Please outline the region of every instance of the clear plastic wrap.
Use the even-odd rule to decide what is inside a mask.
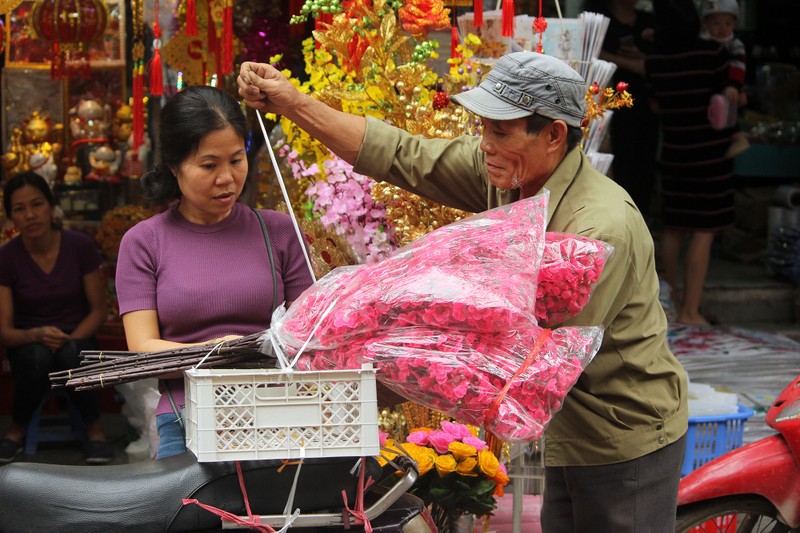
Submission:
[[[354,368],[362,362],[373,362],[378,370],[377,377],[380,382],[402,396],[447,414],[462,422],[485,427],[506,441],[525,441],[539,438],[553,414],[560,409],[564,398],[599,348],[602,337],[602,327],[569,327],[550,330],[531,324],[525,329],[490,333],[434,329],[417,326],[393,329],[375,335],[364,344],[352,344],[338,349],[301,355],[297,368],[312,370],[324,370],[338,368]]]
[[[546,232],[545,243],[539,273],[535,314],[540,325],[555,325],[577,315],[588,302],[604,266],[613,254],[613,247],[607,243],[589,238],[554,232]]]
[[[357,367],[366,362],[376,364],[378,380],[406,398],[446,413],[460,421],[484,426],[507,442],[537,439],[566,395],[599,348],[603,327],[545,329],[538,325],[535,315],[539,266],[544,253],[547,194],[479,214],[431,232],[380,263],[335,269],[302,294],[287,312],[274,315],[270,333],[299,371]],[[575,262],[576,253],[568,254],[559,261],[551,260],[550,285],[565,288],[555,278],[565,262]],[[586,242],[561,235],[551,241],[563,244],[567,251],[581,251]],[[593,262],[590,270],[598,273],[605,261]]]

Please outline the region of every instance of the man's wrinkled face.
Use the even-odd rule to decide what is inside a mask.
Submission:
[[[491,183],[501,189],[515,189],[524,187],[528,190],[538,190],[550,176],[545,163],[546,135],[547,127],[538,133],[528,133],[527,128],[528,119],[498,120],[482,118],[483,129],[481,149],[485,154],[486,169]]]

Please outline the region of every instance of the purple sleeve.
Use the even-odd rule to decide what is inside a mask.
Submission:
[[[151,309],[157,309],[156,288],[156,271],[155,250],[157,250],[155,233],[145,221],[137,224],[126,232],[121,240],[116,268],[115,282],[120,315],[131,311]]]

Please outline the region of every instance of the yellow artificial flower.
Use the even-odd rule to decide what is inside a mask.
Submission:
[[[485,449],[478,452],[477,459],[480,471],[488,478],[493,478],[496,476],[499,469],[499,462],[497,457],[489,449]]]
[[[462,461],[467,458],[476,456],[477,452],[476,448],[474,446],[457,441],[449,443],[448,450],[458,461]]]
[[[446,454],[435,457],[435,462],[436,470],[440,477],[445,477],[446,475],[455,471],[457,467],[457,463],[455,458],[450,454]]]
[[[423,446],[419,446],[412,443],[404,443],[403,447],[406,451],[417,463],[419,470],[419,475],[423,476],[433,468],[437,458],[436,454],[434,450]]]
[[[478,473],[474,471],[477,464],[477,457],[467,457],[458,463],[456,470],[461,476],[477,477]]]

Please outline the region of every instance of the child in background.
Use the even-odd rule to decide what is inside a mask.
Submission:
[[[746,50],[743,42],[734,35],[734,30],[739,14],[739,8],[736,0],[706,0],[703,5],[701,14],[703,28],[700,36],[705,39],[717,41],[725,46],[731,57],[729,65],[728,79],[729,83],[720,95],[713,96],[709,109],[709,117],[715,129],[734,128],[737,124],[737,108],[745,106],[747,102],[746,93],[742,90],[744,85],[746,68]],[[732,143],[726,154],[727,157],[734,157],[749,148],[749,143],[744,133],[736,128],[732,134]]]

